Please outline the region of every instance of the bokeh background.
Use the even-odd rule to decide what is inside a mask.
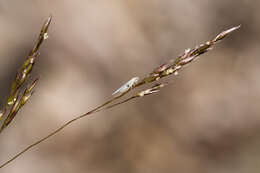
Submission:
[[[35,41],[45,19],[52,13],[53,21],[49,30],[49,39],[44,43],[32,77],[40,77],[40,81],[32,98],[17,116],[10,126],[1,134],[0,145],[0,159],[2,163],[24,148],[47,134],[65,122],[91,109],[109,99],[113,91],[134,76],[143,77],[157,66],[177,56],[187,48],[191,48],[212,38],[225,29],[241,24],[242,28],[215,46],[214,50],[207,53],[198,60],[185,68],[179,75],[168,78],[173,83],[160,92],[96,114],[75,123],[57,135],[28,152],[0,171],[6,173],[50,172],[55,173],[89,173],[169,173],[173,172],[184,173],[258,173],[260,169],[260,67],[259,50],[260,37],[260,2],[256,0],[134,0],[44,0],[0,0],[0,96],[2,103],[8,94],[11,82]]]

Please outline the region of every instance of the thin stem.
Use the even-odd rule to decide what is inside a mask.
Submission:
[[[48,135],[32,144],[27,147],[10,159],[4,163],[0,166],[0,169],[4,167],[29,150],[53,136],[74,122],[83,118],[91,114],[96,113],[100,111],[112,108],[116,106],[127,102],[137,97],[138,96],[133,96],[131,97],[126,99],[120,102],[114,104],[107,107],[105,107],[105,106],[114,101],[120,97],[117,97],[113,98],[99,106],[94,109],[71,120],[62,125],[58,128],[52,132],[48,134]],[[102,108],[104,109],[101,109]]]

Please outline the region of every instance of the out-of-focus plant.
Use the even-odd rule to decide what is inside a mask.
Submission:
[[[46,40],[48,37],[47,31],[51,21],[51,17],[49,17],[45,22],[42,28],[37,41],[23,64],[21,69],[17,72],[16,76],[12,83],[11,88],[11,90],[8,98],[6,102],[4,103],[2,108],[0,112],[0,133],[10,124],[17,114],[20,109],[25,105],[34,92],[34,89],[38,81],[38,79],[36,79],[32,82],[28,84],[29,78],[28,78],[30,75],[33,69],[35,62],[39,55],[39,49],[44,40]]]
[[[212,49],[215,44],[240,27],[241,26],[237,26],[224,31],[219,34],[213,39],[192,49],[186,49],[184,53],[179,56],[175,59],[173,59],[168,62],[161,65],[157,67],[150,73],[140,80],[139,81],[139,77],[135,77],[130,80],[114,92],[112,95],[114,95],[113,97],[99,106],[88,112],[76,117],[62,125],[54,131],[48,134],[48,135],[34,143],[30,145],[10,159],[1,165],[0,164],[0,168],[5,166],[23,154],[27,151],[56,134],[72,123],[85,117],[89,115],[103,110],[112,108],[119,105],[127,102],[131,100],[149,95],[159,92],[161,88],[162,88],[168,84],[167,82],[159,82],[160,79],[173,74],[177,75],[179,71],[196,59],[201,55],[207,52]],[[152,83],[152,82],[156,82],[152,87],[148,87],[145,89],[136,93],[129,97],[120,101],[118,100],[120,99],[132,90],[136,89],[137,87]],[[49,22],[48,23],[49,26]]]

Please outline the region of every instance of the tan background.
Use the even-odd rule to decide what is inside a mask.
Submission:
[[[41,50],[41,55],[35,67],[34,77],[41,77],[35,94],[29,102],[21,111],[13,122],[0,136],[0,159],[2,163],[25,147],[53,130],[66,121],[95,107],[111,97],[112,92],[132,77],[145,75],[158,65],[180,54],[187,48],[192,47],[210,39],[223,30],[242,23],[242,28],[216,46],[214,50],[204,55],[197,61],[186,68],[176,77],[172,76],[173,84],[165,88],[158,94],[139,99],[107,111],[102,112],[75,123],[61,133],[30,151],[0,171],[2,173],[47,173],[83,173],[87,172],[96,173],[172,173],[258,173],[260,169],[260,106],[260,56],[259,42],[260,26],[260,2],[256,0],[149,0],[53,0],[1,0],[0,5],[0,98],[7,98],[11,81],[33,44],[44,20],[52,13],[53,19],[49,32],[49,38],[44,44]]]

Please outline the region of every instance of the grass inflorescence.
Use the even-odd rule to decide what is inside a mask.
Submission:
[[[139,77],[135,77],[130,80],[118,89],[113,93],[113,97],[97,107],[90,111],[74,118],[62,125],[58,128],[44,137],[34,143],[30,145],[0,166],[2,168],[26,152],[37,145],[53,136],[61,131],[72,123],[85,117],[89,115],[106,109],[109,109],[127,102],[131,100],[153,94],[159,92],[161,88],[162,88],[168,84],[167,82],[160,82],[160,79],[173,74],[177,75],[181,69],[195,60],[201,55],[211,50],[215,44],[223,39],[228,35],[239,28],[241,26],[237,26],[224,31],[219,34],[213,39],[202,44],[192,49],[186,49],[185,52],[176,58],[169,61],[155,68],[152,72],[148,73],[145,77],[140,80],[139,81]],[[37,80],[30,85],[24,92],[24,94],[20,97],[20,101],[17,101],[17,96],[20,95],[16,93],[19,88],[21,78],[19,77],[13,81],[13,86],[14,86],[9,98],[8,101],[13,101],[12,105],[15,107],[16,104],[21,105],[20,107],[29,99],[27,98],[23,99],[23,95],[30,97],[32,93],[32,90],[37,82]],[[29,56],[37,55],[38,49],[40,45],[44,39],[49,25],[51,20],[50,17],[44,25],[40,35],[37,43],[33,50]],[[147,86],[147,88],[134,94],[123,100],[119,101],[122,97],[129,93],[129,91],[136,89],[138,87],[143,85]],[[154,83],[153,87],[149,87],[145,84],[151,84],[149,83]],[[25,64],[24,67],[28,67],[28,61],[26,66]],[[18,111],[12,111],[16,114]],[[18,110],[14,108],[12,109]],[[22,73],[17,76],[22,74]]]
[[[23,64],[21,69],[17,72],[16,76],[12,82],[11,89],[10,93],[6,102],[4,103],[2,108],[0,112],[0,133],[10,124],[17,114],[20,109],[25,105],[34,92],[34,89],[38,81],[38,79],[33,80],[33,82],[30,82],[29,77],[33,69],[35,62],[37,59],[40,53],[39,54],[39,49],[44,40],[48,39],[47,31],[49,27],[51,21],[51,17],[49,17],[45,22],[42,28],[37,41]],[[25,84],[29,82],[30,83],[26,85]]]

